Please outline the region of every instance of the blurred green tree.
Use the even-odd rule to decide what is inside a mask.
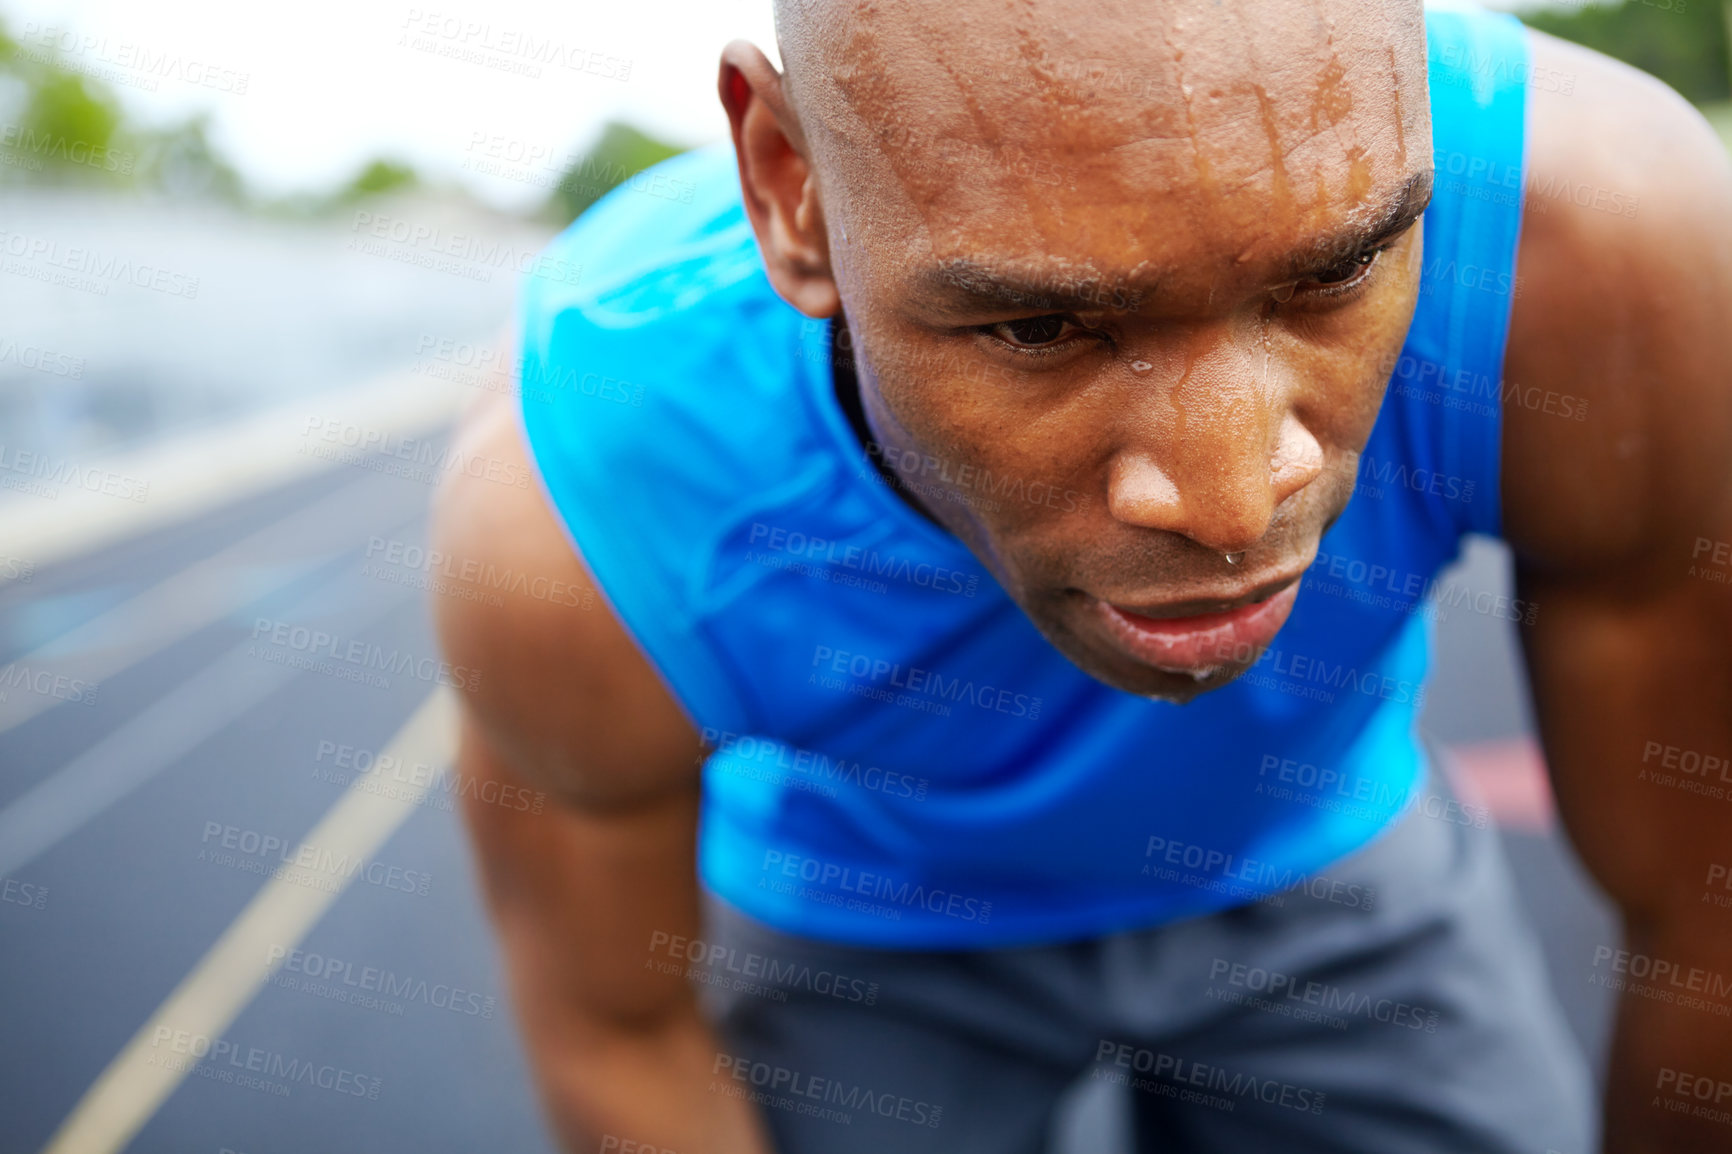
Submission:
[[[129,122],[112,88],[100,79],[82,74],[63,63],[55,50],[13,40],[0,21],[0,88],[10,86],[14,98],[0,117],[0,177],[59,184],[74,180],[92,180],[118,186],[159,190],[174,196],[207,196],[243,201],[246,194],[238,174],[210,142],[208,118],[203,114],[164,129],[144,129]]]
[[[120,105],[105,84],[62,68],[52,56],[32,51],[12,40],[0,25],[0,79],[10,91],[0,121],[0,165],[10,177],[62,183],[80,178],[128,183],[132,179],[135,158],[120,139],[123,119]]]
[[[1728,13],[1726,0],[1629,0],[1617,5],[1590,4],[1569,12],[1536,10],[1520,13],[1522,20],[1531,27],[1583,45],[1636,66],[1657,77],[1697,104],[1727,99],[1732,93],[1728,75]]]
[[[56,141],[79,142],[93,148],[107,148],[112,145],[122,119],[120,108],[111,93],[76,74],[54,71],[42,76],[33,87],[22,114],[20,129]]]
[[[375,159],[366,165],[339,195],[340,200],[348,201],[403,190],[417,186],[420,182],[419,176],[411,166],[386,159]]]
[[[563,227],[614,187],[630,177],[685,150],[620,122],[609,122],[596,142],[566,170],[545,206],[545,214]]]

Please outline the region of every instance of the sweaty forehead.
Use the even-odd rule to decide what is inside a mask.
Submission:
[[[1326,226],[1361,205],[1387,196],[1429,158],[1423,17],[1417,0],[1014,0],[782,0],[777,23],[795,106],[818,163],[827,212],[893,245],[898,238],[943,259],[980,245],[980,231],[1014,229],[1039,245],[1115,248],[1122,258],[1171,258],[1150,242],[1177,228],[1208,229],[1229,217],[1247,225],[1233,241],[1243,247]]]

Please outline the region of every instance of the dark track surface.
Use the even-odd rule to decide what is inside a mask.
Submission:
[[[0,1076],[0,1152],[37,1151],[105,1067],[264,883],[264,876],[199,860],[207,822],[300,838],[342,795],[342,784],[318,778],[320,741],[380,750],[433,687],[410,677],[368,687],[311,672],[285,673],[244,653],[256,617],[298,622],[423,654],[435,650],[422,595],[361,572],[369,536],[421,541],[428,490],[423,485],[346,468],[0,588],[0,667],[104,609],[310,503],[344,492],[340,506],[370,511],[282,544],[272,565],[236,570],[236,588],[248,591],[225,617],[104,681],[95,707],[62,704],[0,736],[0,809],[92,748],[105,736],[162,706],[180,685],[220,660],[236,663],[232,680],[276,678],[258,705],[213,717],[191,749],[11,874],[16,886],[47,887],[43,908],[0,901],[0,1016],[7,1042]],[[286,984],[268,984],[224,1036],[304,1061],[333,1064],[381,1081],[377,1101],[298,1084],[286,1098],[196,1076],[186,1079],[128,1149],[140,1154],[341,1154],[348,1151],[538,1152],[552,1150],[528,1081],[457,818],[430,796],[376,855],[381,861],[433,875],[425,896],[356,883],[341,897],[303,943],[304,950],[477,993],[485,1015],[451,1011],[414,999],[399,1014],[344,1004]],[[1589,1052],[1601,1053],[1608,1022],[1604,991],[1586,986],[1594,945],[1617,937],[1556,837],[1510,835],[1507,841],[1562,997]],[[1529,730],[1512,641],[1502,621],[1452,620],[1438,632],[1440,669],[1427,727],[1448,744],[1502,737]],[[1064,1123],[1067,1146],[1091,1154],[1113,1150],[1114,1118],[1096,1102]],[[1494,584],[1502,579],[1491,551],[1470,559],[1470,581]],[[298,565],[279,560],[292,543]]]
[[[0,974],[8,1053],[0,1083],[0,1151],[36,1151],[92,1082],[264,883],[263,875],[199,861],[206,821],[299,838],[340,798],[342,785],[314,777],[320,740],[380,750],[433,686],[395,677],[386,690],[299,671],[249,711],[215,720],[208,740],[11,876],[48,891],[43,909],[0,902]],[[410,1000],[399,1014],[347,1005],[282,985],[268,985],[225,1034],[239,1043],[381,1079],[376,1101],[298,1084],[283,1098],[195,1076],[187,1079],[128,1149],[139,1152],[534,1151],[549,1150],[502,991],[492,938],[479,906],[458,819],[428,799],[375,856],[387,863],[432,874],[427,896],[353,884],[302,944],[310,952],[480,994],[486,1017]],[[247,643],[255,615],[305,623],[426,655],[436,652],[421,595],[360,574],[370,534],[418,540],[424,528],[425,486],[353,470],[340,470],[183,527],[63,566],[0,593],[0,664],[65,628],[302,505],[343,488],[360,505],[398,507],[391,524],[339,524],[305,545],[315,569],[101,684],[96,707],[63,704],[0,736],[0,805],[9,802],[203,668]],[[282,676],[255,658],[253,676]]]

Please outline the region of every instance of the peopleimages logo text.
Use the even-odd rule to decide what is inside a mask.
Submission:
[[[415,654],[311,627],[261,617],[256,619],[251,635],[253,639],[311,658],[325,658],[362,670],[378,670],[386,673],[411,676],[420,680],[460,689],[474,689],[481,678],[478,670]]]
[[[923,588],[973,597],[978,589],[979,576],[932,563],[893,555],[884,555],[870,548],[848,544],[755,521],[749,532],[748,543],[808,561],[854,570],[873,576],[897,580]]]
[[[391,970],[367,965],[357,966],[352,962],[281,945],[271,945],[267,951],[265,963],[267,970],[281,962],[281,971],[303,975],[323,982],[340,983],[357,991],[375,993],[387,998],[417,1001],[429,1006],[472,1017],[492,1018],[496,1008],[495,996],[445,983],[430,983],[414,976],[400,976]]]
[[[803,855],[767,849],[760,870],[818,886],[904,907],[925,909],[929,912],[985,924],[990,920],[992,902],[904,880],[898,881],[885,875]]]
[[[818,671],[870,682],[875,685],[882,682],[894,689],[901,689],[940,701],[966,702],[979,708],[1011,716],[1034,719],[1039,717],[1044,699],[960,677],[946,675],[937,671],[821,645],[815,647],[811,665]]]
[[[1050,483],[1006,474],[994,475],[989,469],[868,441],[864,447],[867,458],[875,458],[901,476],[905,482],[933,482],[956,489],[982,494],[995,499],[1018,500],[1027,503],[1070,512],[1077,511],[1084,494],[1072,489],[1060,490]]]
[[[788,745],[774,739],[705,727],[701,732],[701,740],[714,751],[700,758],[702,763],[718,766],[720,770],[738,773],[756,767],[787,771],[826,785],[838,783],[899,798],[925,799],[929,781],[902,772]],[[835,796],[833,789],[826,796]]]

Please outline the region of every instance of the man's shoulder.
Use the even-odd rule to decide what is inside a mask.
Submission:
[[[715,459],[730,443],[744,439],[753,416],[743,397],[782,402],[816,336],[772,290],[743,208],[731,148],[709,148],[665,162],[648,172],[669,171],[664,185],[621,186],[590,208],[546,250],[559,267],[581,271],[566,283],[526,277],[518,318],[522,396],[530,441],[557,499],[568,482],[590,481],[656,462],[699,478],[731,463]],[[646,190],[665,187],[692,192],[689,201],[660,200]],[[670,438],[677,429],[704,434],[675,453]]]
[[[538,487],[519,488],[458,471],[441,488],[433,512],[432,545],[448,578],[435,588],[434,610],[442,645],[452,661],[480,672],[465,694],[465,705],[493,746],[515,769],[551,792],[603,802],[615,792],[641,790],[658,776],[672,784],[695,772],[699,748],[697,734],[604,598]],[[457,435],[466,455],[532,469],[511,403],[495,397],[471,409]]]
[[[1724,221],[1729,177],[1726,148],[1701,114],[1671,88],[1644,72],[1586,48],[1531,30],[1532,71],[1558,77],[1558,84],[1528,88],[1528,177],[1525,190],[1522,257],[1537,275],[1551,273],[1554,265],[1641,274],[1646,268],[1629,266],[1630,257],[1661,243],[1647,263],[1665,262],[1715,239],[1700,227],[1714,222],[1678,216],[1681,211],[1709,207]],[[1558,277],[1556,289],[1570,282]]]
[[[1697,112],[1661,82],[1594,52],[1534,32],[1533,65],[1570,82],[1529,91],[1528,173],[1519,257],[1520,293],[1513,306],[1503,391],[1505,533],[1519,555],[1537,564],[1586,570],[1629,562],[1677,527],[1663,522],[1668,495],[1702,490],[1705,471],[1723,467],[1726,456],[1727,369],[1732,360],[1732,176],[1723,145]]]
[[[530,275],[524,282],[525,305],[532,317],[573,310],[592,313],[613,325],[688,306],[714,290],[736,284],[761,267],[741,203],[736,167],[731,148],[709,147],[682,154],[622,180],[549,243],[542,262],[569,272],[557,278]]]

